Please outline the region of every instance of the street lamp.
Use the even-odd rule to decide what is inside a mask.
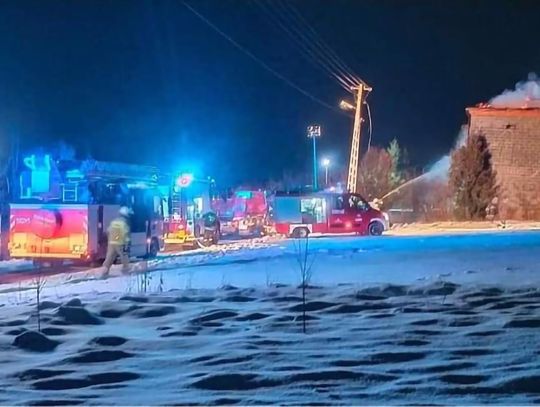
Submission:
[[[321,127],[318,125],[312,125],[307,127],[307,136],[313,140],[313,188],[315,192],[318,188],[318,169],[317,162],[316,139],[321,137]]]
[[[352,104],[345,100],[341,100],[339,105],[342,110],[349,111],[354,111],[356,108]]]
[[[325,186],[328,187],[328,177],[329,167],[331,163],[329,159],[328,158],[324,158],[322,161],[322,164],[325,169]]]

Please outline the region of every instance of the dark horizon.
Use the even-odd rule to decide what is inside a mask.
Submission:
[[[226,184],[258,182],[281,177],[284,171],[307,172],[311,164],[310,146],[306,136],[306,126],[316,123],[324,128],[319,153],[346,167],[352,118],[318,104],[267,71],[216,33],[178,1],[69,1],[5,0],[0,5],[0,49],[5,57],[0,64],[0,134],[3,144],[18,136],[24,149],[63,141],[73,145],[81,156],[91,154],[95,159],[158,165],[168,170],[186,166]],[[465,108],[486,101],[540,69],[535,32],[540,32],[537,22],[540,3],[531,1],[440,1],[346,1],[292,1],[299,12],[350,68],[374,89],[369,98],[373,119],[373,144],[385,146],[395,137],[409,152],[412,166],[425,167],[448,152],[466,118]],[[188,2],[232,38],[280,74],[325,103],[337,107],[340,99],[349,95],[303,56],[278,26],[252,2],[201,0]]]

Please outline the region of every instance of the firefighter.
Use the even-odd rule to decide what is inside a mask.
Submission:
[[[125,207],[121,207],[119,211],[119,216],[112,221],[108,229],[108,244],[106,258],[103,264],[105,270],[103,274],[104,278],[108,277],[112,265],[119,256],[123,267],[122,270],[123,274],[127,274],[129,270],[129,257],[130,231],[128,222],[128,218],[131,212],[129,208]]]

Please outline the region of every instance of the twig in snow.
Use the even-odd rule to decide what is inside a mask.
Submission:
[[[300,238],[293,240],[293,245],[295,250],[296,258],[300,272],[302,293],[302,299],[303,333],[306,333],[306,290],[312,276],[311,271],[314,262],[314,258],[310,259],[312,260],[308,265],[309,255],[309,234],[304,238]]]
[[[41,277],[43,276],[39,275],[34,279],[34,283],[36,292],[37,318],[38,328],[39,333],[41,330],[41,317],[40,313],[41,307],[41,295],[44,285],[45,287],[46,280]]]

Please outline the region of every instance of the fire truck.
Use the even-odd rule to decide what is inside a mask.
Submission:
[[[372,207],[359,194],[327,192],[300,193],[275,193],[272,204],[272,217],[276,232],[289,237],[306,237],[311,234],[337,234],[380,235],[389,227],[388,216],[384,213]]]
[[[164,201],[164,241],[166,250],[190,248],[217,244],[220,236],[220,226],[218,218],[212,207],[213,179],[197,179],[191,174],[185,173],[172,177],[173,182],[162,186],[162,195],[167,197]]]
[[[128,206],[133,211],[129,220],[131,231],[130,257],[155,257],[163,244],[163,223],[162,200],[158,186],[158,172],[156,168],[143,166],[87,160],[83,161],[55,161],[48,155],[31,155],[24,160],[25,169],[21,172],[19,197],[10,206],[10,233],[9,253],[12,258],[31,259],[40,264],[55,264],[67,261],[99,262],[105,258],[107,244],[107,227],[117,215],[121,206]]]
[[[251,190],[236,190],[229,199],[219,199],[214,204],[220,220],[221,231],[222,235],[249,236],[260,236],[264,234],[268,226],[268,208],[265,191]]]

